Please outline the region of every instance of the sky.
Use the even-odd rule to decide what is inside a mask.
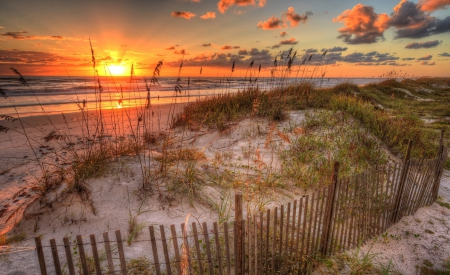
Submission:
[[[11,66],[25,75],[71,76],[101,74],[130,75],[132,65],[135,75],[151,76],[158,61],[162,61],[161,76],[176,76],[182,63],[181,76],[224,76],[232,74],[242,76],[253,60],[255,66],[261,65],[263,75],[269,75],[276,57],[292,48],[297,54],[292,67],[298,70],[304,60],[309,60],[310,68],[317,66],[328,77],[377,77],[394,71],[400,75],[409,76],[433,76],[448,77],[450,66],[450,0],[379,0],[375,1],[301,0],[190,0],[81,0],[73,1],[51,0],[0,0],[0,75],[12,75]],[[94,53],[96,66],[94,71],[90,44]],[[234,62],[236,70],[230,73]]]

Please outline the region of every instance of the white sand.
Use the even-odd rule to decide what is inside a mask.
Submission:
[[[11,204],[8,208],[8,215],[15,209],[21,212],[29,205],[22,220],[13,217],[0,230],[7,230],[12,225],[16,224],[12,233],[27,232],[27,240],[13,246],[20,247],[34,247],[34,236],[41,235],[44,245],[48,245],[49,239],[55,238],[59,244],[64,237],[70,237],[72,241],[80,233],[87,242],[90,234],[95,233],[99,241],[102,232],[109,231],[111,239],[115,230],[120,229],[125,240],[127,235],[128,221],[130,214],[137,217],[139,223],[147,227],[151,225],[178,225],[184,222],[186,215],[191,214],[190,222],[198,221],[209,222],[217,221],[217,212],[197,202],[193,208],[186,198],[177,198],[171,204],[157,196],[143,193],[139,188],[142,181],[142,175],[135,156],[123,157],[121,162],[113,162],[109,171],[102,177],[91,181],[93,207],[96,213],[94,214],[90,205],[81,202],[77,196],[71,196],[49,205],[37,200],[30,204],[34,197],[18,196],[23,193],[32,194],[28,190],[29,184],[37,170],[31,159],[31,152],[24,145],[25,141],[14,135],[9,135],[0,139],[0,148],[4,148],[4,156],[10,158],[4,164],[11,165],[12,169],[0,177],[1,187],[0,205]],[[437,204],[420,210],[413,216],[403,218],[399,223],[388,230],[388,235],[401,236],[401,238],[379,238],[375,245],[367,244],[362,250],[371,248],[374,253],[382,253],[376,258],[381,261],[392,258],[400,272],[406,274],[413,274],[415,265],[425,257],[424,253],[431,251],[430,261],[437,265],[450,254],[448,211]],[[174,146],[189,146],[202,149],[209,160],[214,160],[218,154],[231,159],[235,167],[229,168],[248,173],[248,168],[238,168],[242,165],[257,166],[254,153],[258,150],[263,162],[275,168],[279,165],[279,160],[274,157],[273,150],[265,146],[266,136],[258,133],[268,133],[270,126],[266,121],[246,119],[230,126],[229,134],[219,134],[214,130],[202,129],[182,134],[180,130],[174,130]],[[0,274],[39,274],[37,257],[34,251],[7,254],[0,262]],[[137,242],[125,247],[127,258],[135,258],[145,254],[150,248],[148,244],[148,230],[144,229]],[[267,206],[278,205],[302,194],[302,190],[288,189],[285,194],[273,193],[270,198],[266,198]],[[300,111],[291,113],[291,120],[278,125],[278,129],[299,127],[304,119],[304,112]],[[450,202],[450,180],[447,172],[441,182],[440,194],[444,201]],[[234,194],[223,194],[212,188],[205,188],[205,194],[215,201],[221,201],[225,198],[232,199]],[[247,203],[246,211],[256,211],[259,203],[252,201]],[[278,148],[289,145],[279,137],[273,137]],[[47,264],[51,263],[51,251],[46,247]],[[76,130],[76,117],[71,117],[74,123],[69,126],[72,131]],[[229,217],[232,221],[233,209],[229,208]],[[250,148],[250,156],[244,156],[247,148]],[[5,223],[5,215],[0,220],[0,224]],[[61,248],[59,252],[63,259],[64,252]],[[425,233],[430,229],[434,234]],[[20,189],[22,193],[14,196]],[[24,161],[24,155],[30,156]],[[406,237],[406,231],[412,232]],[[412,234],[421,234],[417,238]],[[17,158],[17,163],[10,161]],[[51,129],[46,128],[44,134]]]

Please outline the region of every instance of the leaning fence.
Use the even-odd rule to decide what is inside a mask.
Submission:
[[[120,230],[115,231],[114,240],[110,239],[109,232],[103,233],[102,240],[97,242],[97,236],[93,234],[88,238],[79,235],[72,241],[65,237],[60,245],[52,238],[48,246],[42,245],[40,237],[35,238],[41,274],[48,274],[44,250],[50,250],[52,255],[51,269],[53,274],[169,274],[305,274],[315,266],[316,259],[350,249],[381,233],[397,222],[403,217],[414,213],[421,207],[432,204],[437,198],[438,190],[448,151],[441,143],[438,157],[430,160],[410,159],[411,141],[407,153],[402,163],[394,163],[373,167],[362,173],[349,178],[339,178],[339,164],[335,163],[332,184],[322,189],[281,206],[244,218],[242,212],[242,194],[235,194],[235,221],[220,224],[216,222],[211,225],[194,223],[190,224],[172,225],[168,229],[164,226],[149,226],[149,240],[143,240],[147,256],[146,260],[127,261],[124,246]]]

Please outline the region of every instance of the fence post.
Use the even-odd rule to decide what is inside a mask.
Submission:
[[[438,154],[441,154],[444,149],[444,141],[445,131],[443,128],[441,131],[441,139],[439,141],[439,145]]]
[[[332,220],[336,193],[338,181],[338,176],[340,163],[335,160],[333,168],[332,181],[329,187],[328,194],[328,199],[326,209],[325,223],[323,228],[321,245],[322,249],[322,255],[326,255],[328,252],[328,246],[329,240],[331,233],[330,228]]]
[[[236,265],[236,275],[243,275],[244,273],[243,252],[243,246],[244,240],[242,224],[243,216],[243,205],[242,194],[243,193],[239,192],[235,194],[235,211],[236,233],[236,253],[235,257]]]
[[[445,130],[441,130],[440,140],[439,144],[438,153],[438,158],[435,175],[435,179],[433,183],[432,194],[431,193],[432,199],[433,197],[432,203],[437,199],[440,183],[440,179],[442,175],[443,168],[446,164],[441,162],[445,162],[447,156],[443,156],[444,150],[444,142]]]
[[[399,184],[396,197],[394,203],[394,210],[392,218],[392,222],[395,223],[398,221],[402,198],[404,187],[409,169],[409,162],[412,146],[413,141],[409,140],[408,146],[407,148],[407,152],[404,159],[402,173],[401,175]]]
[[[40,237],[35,237],[36,251],[37,251],[39,263],[40,267],[41,275],[47,275],[47,271],[45,261],[42,244],[41,241]]]

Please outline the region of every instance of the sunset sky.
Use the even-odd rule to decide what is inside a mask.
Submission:
[[[293,65],[299,65],[304,58],[312,54],[312,60],[319,60],[326,49],[327,53],[321,65],[326,66],[326,76],[331,77],[375,77],[393,70],[418,76],[449,76],[450,66],[450,0],[430,0],[408,1],[380,0],[376,1],[298,0],[135,0],[131,1],[115,0],[40,1],[18,0],[10,1],[0,0],[0,75],[11,75],[10,67],[14,67],[26,75],[93,75],[89,37],[92,42],[99,73],[104,75],[105,65],[109,66],[111,73],[129,75],[133,63],[136,75],[150,75],[157,62],[163,60],[162,76],[176,75],[181,62],[184,57],[183,76],[197,76],[202,68],[202,76],[228,75],[234,61],[236,65],[236,77],[246,69],[253,59],[257,66],[261,65],[263,73],[269,74],[276,54],[293,47],[299,57]]]

